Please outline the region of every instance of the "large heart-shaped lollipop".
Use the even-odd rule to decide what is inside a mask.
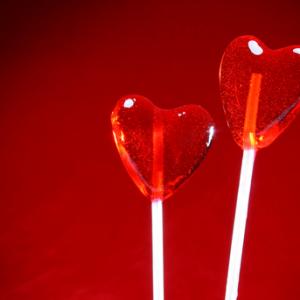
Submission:
[[[275,140],[280,133],[290,124],[299,108],[300,96],[300,46],[292,46],[276,50],[272,50],[267,47],[259,40],[252,36],[243,36],[234,40],[227,48],[223,56],[220,69],[220,82],[221,96],[228,124],[232,132],[234,140],[243,148],[261,148],[267,146]]]
[[[201,106],[195,105],[187,105],[177,108],[168,110],[159,108],[155,106],[146,98],[138,95],[134,95],[121,98],[114,109],[111,118],[115,142],[122,160],[128,172],[135,183],[144,195],[152,199],[165,199],[172,195],[177,188],[190,176],[205,156],[210,145],[214,134],[214,127],[212,119],[208,113]]]

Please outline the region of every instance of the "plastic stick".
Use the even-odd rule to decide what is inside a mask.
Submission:
[[[243,155],[237,199],[235,215],[232,239],[228,272],[227,279],[225,300],[236,300],[238,296],[238,289],[240,272],[243,248],[247,217],[252,177],[253,169],[255,159],[256,149],[244,149]]]
[[[152,208],[152,254],[153,276],[153,300],[164,300],[164,267],[163,244],[163,210],[162,201],[159,199],[154,199],[151,204]]]

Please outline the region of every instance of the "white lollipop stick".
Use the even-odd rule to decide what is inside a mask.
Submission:
[[[152,201],[152,253],[153,275],[153,300],[164,300],[164,267],[163,244],[163,210],[162,203],[161,199],[156,199]]]
[[[163,124],[160,119],[156,118],[153,127],[153,160],[152,181],[155,191],[152,196],[152,201],[151,205],[152,211],[152,257],[153,279],[153,300],[164,300],[164,267],[163,244],[163,203],[162,199],[163,193],[163,180],[164,168],[163,170],[164,162],[163,151],[164,135]]]
[[[236,300],[238,296],[238,291],[239,279],[241,263],[243,248],[246,224],[250,192],[253,169],[255,158],[255,149],[245,149],[243,153],[242,165],[241,169],[238,193],[235,216],[230,256],[229,265],[226,288],[226,293],[225,300]]]
[[[256,125],[260,92],[262,79],[262,75],[254,72],[251,76],[244,123],[244,134],[243,138],[244,142],[244,147],[241,171],[238,192],[235,215],[232,239],[229,265],[227,279],[225,300],[236,300],[238,296],[238,289],[240,272],[243,248],[245,233],[248,210],[253,169],[256,151],[255,149],[256,143]]]

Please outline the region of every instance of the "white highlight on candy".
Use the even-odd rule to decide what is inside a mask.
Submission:
[[[300,48],[294,48],[293,51],[294,53],[299,54],[300,54]]]
[[[251,39],[248,43],[248,46],[251,52],[255,55],[261,55],[263,52],[263,50],[256,41],[252,40]]]
[[[207,143],[206,141],[206,146],[209,147],[212,141],[215,131],[215,130],[214,126],[210,126],[209,129],[209,135]]]
[[[225,300],[236,300],[238,296],[238,292],[239,280],[242,256],[245,232],[247,216],[252,177],[254,163],[255,157],[255,149],[245,149],[243,153],[242,165],[241,169],[238,193],[236,207],[233,231],[230,255],[229,265],[227,279]]]
[[[131,108],[134,104],[134,99],[128,98],[130,99],[127,99],[125,100],[123,105],[125,109],[126,108]]]
[[[152,202],[152,255],[153,277],[153,300],[164,300],[164,267],[163,244],[163,209],[162,204],[163,204],[161,199],[153,199]]]

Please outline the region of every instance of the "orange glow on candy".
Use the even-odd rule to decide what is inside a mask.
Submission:
[[[142,193],[147,197],[154,201],[159,199],[163,200],[171,196],[180,185],[193,173],[205,156],[211,144],[212,139],[214,135],[214,125],[211,117],[200,105],[187,105],[168,110],[159,108],[153,105],[147,98],[136,95],[132,95],[120,99],[113,111],[111,117],[114,139],[122,161],[129,174]]]
[[[242,36],[232,41],[225,51],[222,60],[220,70],[220,90],[228,126],[230,127],[233,137],[237,144],[244,149],[251,148],[257,149],[265,147],[272,143],[288,126],[294,118],[299,109],[300,95],[300,46],[292,46],[276,50],[272,50],[267,47],[259,40],[252,36]]]

